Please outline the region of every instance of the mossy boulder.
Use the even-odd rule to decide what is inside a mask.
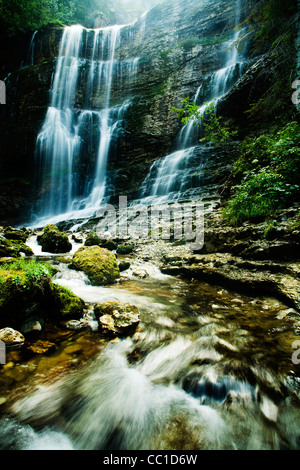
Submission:
[[[139,321],[140,314],[138,308],[134,305],[109,302],[110,303],[98,304],[94,308],[94,312],[103,333],[112,336],[122,337],[132,335],[136,331]]]
[[[29,234],[29,231],[26,229],[17,229],[10,226],[4,229],[4,237],[9,240],[13,240],[25,243],[28,238]]]
[[[33,256],[33,252],[30,247],[26,245],[26,244],[19,240],[13,240],[2,237],[0,237],[0,257],[18,257],[22,254],[26,255],[27,256]]]
[[[132,253],[132,252],[134,249],[134,245],[130,244],[121,244],[123,245],[119,245],[117,249],[117,253],[121,255],[126,255]]]
[[[52,224],[48,224],[44,229],[42,234],[38,235],[37,239],[38,243],[42,246],[42,251],[51,253],[55,254],[64,253],[70,252],[72,248],[72,244],[71,244],[67,235],[59,230],[57,226]]]
[[[1,264],[0,265],[0,328],[10,327],[23,332],[22,327],[29,321],[34,318],[39,318],[42,322],[49,321],[61,321],[72,318],[78,319],[83,315],[84,302],[71,292],[64,288],[53,283],[52,278],[55,271],[48,263],[43,263],[21,259]]]
[[[53,302],[53,316],[57,318],[62,321],[72,319],[79,319],[82,317],[85,304],[84,301],[68,289],[53,283],[51,287],[52,287]]]
[[[85,243],[85,246],[99,246],[103,248],[105,248],[111,251],[115,251],[118,247],[118,243],[114,240],[110,239],[104,239],[100,237],[97,233],[98,232],[90,232],[87,236]]]
[[[119,277],[120,273],[116,257],[112,252],[107,249],[96,246],[90,246],[92,247],[83,246],[75,253],[69,266],[74,269],[83,271],[88,277],[92,285],[106,285],[111,284]]]

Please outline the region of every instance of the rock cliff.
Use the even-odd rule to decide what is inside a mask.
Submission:
[[[122,29],[120,40],[116,50],[115,59],[118,63],[118,71],[112,83],[111,98],[112,106],[127,99],[131,101],[121,138],[112,147],[108,162],[108,179],[111,198],[123,193],[133,198],[146,176],[152,163],[157,159],[166,155],[174,150],[181,124],[171,107],[179,107],[186,96],[193,97],[202,83],[204,91],[213,72],[220,68],[224,52],[222,46],[234,29],[236,1],[232,0],[220,0],[196,2],[189,0],[164,1],[131,25]],[[36,190],[35,151],[36,140],[49,106],[49,93],[56,64],[63,27],[49,26],[38,32],[35,37],[33,63],[17,69],[12,60],[11,74],[6,82],[7,90],[7,105],[1,108],[1,120],[4,124],[0,132],[2,155],[0,163],[2,194],[0,198],[0,217],[3,223],[23,223],[30,215],[30,208],[33,200],[40,197],[40,193],[48,190],[44,186]],[[222,148],[218,150],[218,158],[212,163],[213,171],[208,168],[206,174],[214,174],[214,181],[207,180],[209,184],[217,182],[218,169],[222,169],[220,181],[225,181]],[[84,107],[83,98],[86,94],[87,81],[83,69],[78,85],[75,107],[79,110]],[[139,59],[134,81],[123,81],[119,78],[124,76],[128,63],[134,58]],[[88,172],[89,162],[96,158],[92,151],[86,153],[78,164],[77,173]],[[101,93],[90,98],[95,110],[101,101]],[[86,40],[85,58],[91,57],[91,43]],[[233,102],[227,101],[226,106],[227,116],[235,106],[233,93]],[[10,195],[14,187],[14,202]]]

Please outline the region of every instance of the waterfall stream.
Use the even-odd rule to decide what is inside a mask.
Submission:
[[[137,305],[141,315],[140,327],[133,337],[117,341],[103,340],[90,311],[91,332],[81,331],[56,346],[55,352],[44,357],[30,358],[15,369],[7,369],[8,378],[15,372],[18,381],[26,369],[35,379],[23,384],[7,414],[0,418],[1,448],[29,449],[156,450],[245,449],[299,449],[299,436],[298,421],[300,417],[299,397],[290,359],[290,345],[295,338],[292,327],[284,317],[286,306],[271,298],[251,298],[203,283],[193,283],[162,274],[152,261],[145,262],[138,258],[131,260],[132,264],[121,282],[109,287],[91,286],[85,274],[72,270],[52,256],[48,259],[58,269],[54,282],[67,287],[80,296],[91,306],[99,302],[122,302]],[[138,279],[133,275],[136,268],[148,271],[148,277]],[[78,353],[86,360],[80,367]],[[37,256],[50,256],[37,252]]]
[[[203,162],[207,155],[207,149],[211,145],[199,145],[199,129],[192,118],[189,123],[182,126],[177,141],[177,147],[176,151],[160,159],[155,161],[141,187],[138,196],[139,202],[143,204],[154,204],[177,200],[182,200],[205,196],[201,183]],[[221,50],[223,58],[223,66],[209,77],[209,88],[202,97],[202,83],[198,88],[193,99],[194,103],[199,106],[201,115],[204,115],[208,107],[213,103],[216,110],[219,100],[225,95],[241,76],[245,59],[245,46],[239,52],[239,39],[246,33],[246,28],[235,31],[231,39],[223,43]],[[235,23],[236,29],[240,23],[242,2],[238,0],[236,4]]]
[[[121,41],[121,33],[133,27],[133,25],[117,25],[93,30],[89,30],[79,25],[64,28],[59,54],[52,84],[50,105],[42,128],[37,138],[36,151],[36,163],[39,170],[36,180],[36,186],[44,188],[45,194],[41,197],[36,209],[36,218],[39,224],[53,220],[67,220],[73,217],[89,217],[97,210],[104,199],[106,188],[106,171],[108,156],[114,142],[118,142],[119,137],[130,102],[128,98],[117,104],[111,105],[111,98],[113,81],[116,80],[121,90],[124,81],[134,84],[138,66],[139,58],[135,57],[124,60],[117,60],[115,56]],[[83,107],[78,106],[77,100],[83,101]],[[133,36],[129,33],[125,38],[133,40]],[[144,27],[145,17],[141,23],[141,28]]]

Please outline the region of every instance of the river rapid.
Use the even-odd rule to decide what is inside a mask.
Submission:
[[[110,287],[92,287],[85,275],[70,268],[53,256],[50,260],[58,270],[54,281],[68,287],[86,302],[89,328],[79,331],[71,330],[55,325],[46,327],[43,333],[48,340],[56,339],[56,349],[46,356],[22,357],[20,352],[11,352],[0,381],[0,449],[53,450],[171,450],[300,449],[299,425],[300,421],[299,366],[292,361],[292,344],[297,340],[298,324],[288,313],[289,308],[277,300],[266,297],[247,297],[217,286],[182,279],[162,274],[153,262],[132,257],[130,269],[122,274],[121,281]],[[126,302],[138,306],[140,313],[140,324],[134,336],[120,340],[108,341],[99,333],[92,309],[93,303],[110,301]],[[148,276],[144,278],[133,276],[136,269],[147,271]]]

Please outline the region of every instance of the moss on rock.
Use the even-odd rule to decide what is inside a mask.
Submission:
[[[103,285],[112,284],[120,275],[119,269],[116,257],[113,253],[106,249],[98,246],[93,246],[89,247],[83,246],[74,255],[70,264],[70,268],[83,271],[88,277],[92,285]]]
[[[30,247],[26,245],[26,244],[19,240],[13,240],[0,237],[0,257],[18,257],[22,254],[25,254],[27,256],[33,256],[33,252]]]
[[[53,306],[53,315],[61,320],[76,319],[82,318],[84,306],[85,305],[84,301],[76,295],[70,290],[56,284],[52,284]]]
[[[27,321],[33,318],[38,318],[45,321],[50,320],[59,321],[72,318],[78,319],[83,315],[84,302],[78,297],[70,291],[53,283],[52,277],[56,270],[48,264],[32,261],[20,260],[16,260],[11,262],[0,265],[0,328],[8,327],[20,330]]]
[[[60,231],[56,225],[48,224],[44,229],[42,234],[37,237],[37,241],[42,247],[42,251],[56,254],[61,253],[67,253],[72,249],[72,245],[69,240],[67,235]]]
[[[111,251],[116,250],[118,246],[117,242],[113,240],[109,239],[103,239],[96,233],[98,232],[90,232],[87,237],[85,242],[85,246],[100,246],[101,248],[105,248]]]

